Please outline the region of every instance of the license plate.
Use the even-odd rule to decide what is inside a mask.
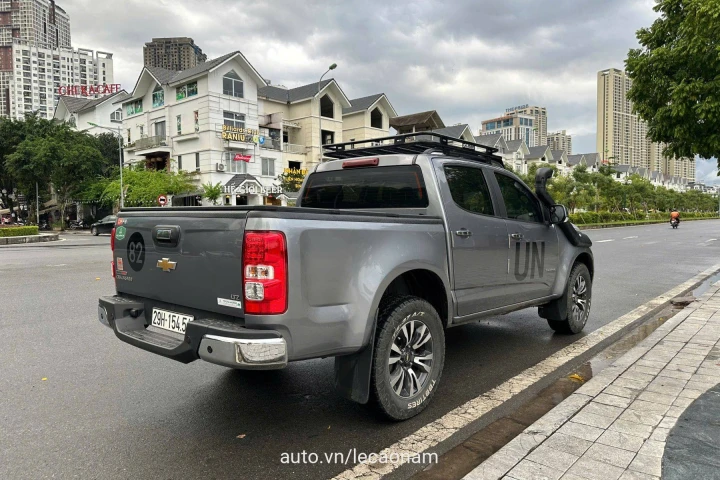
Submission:
[[[184,334],[186,329],[187,323],[194,320],[194,317],[178,313],[155,308],[154,307],[152,314],[152,320],[151,324],[154,326],[177,333]]]

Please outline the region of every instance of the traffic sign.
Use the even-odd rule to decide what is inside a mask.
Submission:
[[[166,195],[159,195],[157,200],[159,205],[162,207],[164,207],[167,203],[168,200]]]

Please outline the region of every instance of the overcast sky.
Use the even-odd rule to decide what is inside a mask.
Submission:
[[[115,81],[131,91],[142,68],[142,45],[153,37],[191,36],[210,59],[239,49],[264,77],[289,87],[315,82],[333,61],[339,65],[333,74],[350,99],[384,91],[400,115],[436,109],[446,125],[468,122],[476,135],[482,121],[502,114],[507,107],[529,103],[548,107],[548,131],[565,130],[573,134],[574,153],[596,152],[596,73],[609,67],[622,68],[629,49],[637,46],[635,31],[654,21],[653,0],[415,0],[411,2],[380,0],[169,0],[108,2],[93,0],[57,0],[71,17],[73,46],[114,52]],[[715,161],[698,163],[698,180],[715,180]]]

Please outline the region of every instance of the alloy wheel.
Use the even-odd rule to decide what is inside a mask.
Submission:
[[[433,340],[430,330],[426,324],[419,320],[412,320],[403,324],[396,330],[388,361],[390,386],[396,394],[402,398],[409,398],[417,394],[425,385],[430,376],[433,366]]]

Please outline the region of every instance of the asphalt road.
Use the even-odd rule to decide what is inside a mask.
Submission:
[[[0,247],[0,478],[210,478],[328,478],[348,468],[344,465],[283,465],[282,453],[315,452],[321,456],[326,452],[377,452],[470,399],[498,385],[578,338],[554,335],[533,309],[448,330],[446,363],[439,391],[423,415],[402,423],[390,423],[369,409],[338,397],[333,390],[332,359],[293,363],[286,370],[266,372],[234,371],[199,361],[185,366],[124,344],[96,320],[97,297],[113,293],[108,237],[68,236],[65,241],[53,244]],[[718,262],[720,251],[720,221],[685,222],[674,232],[667,224],[591,231],[596,262],[593,309],[587,331],[592,331]]]

